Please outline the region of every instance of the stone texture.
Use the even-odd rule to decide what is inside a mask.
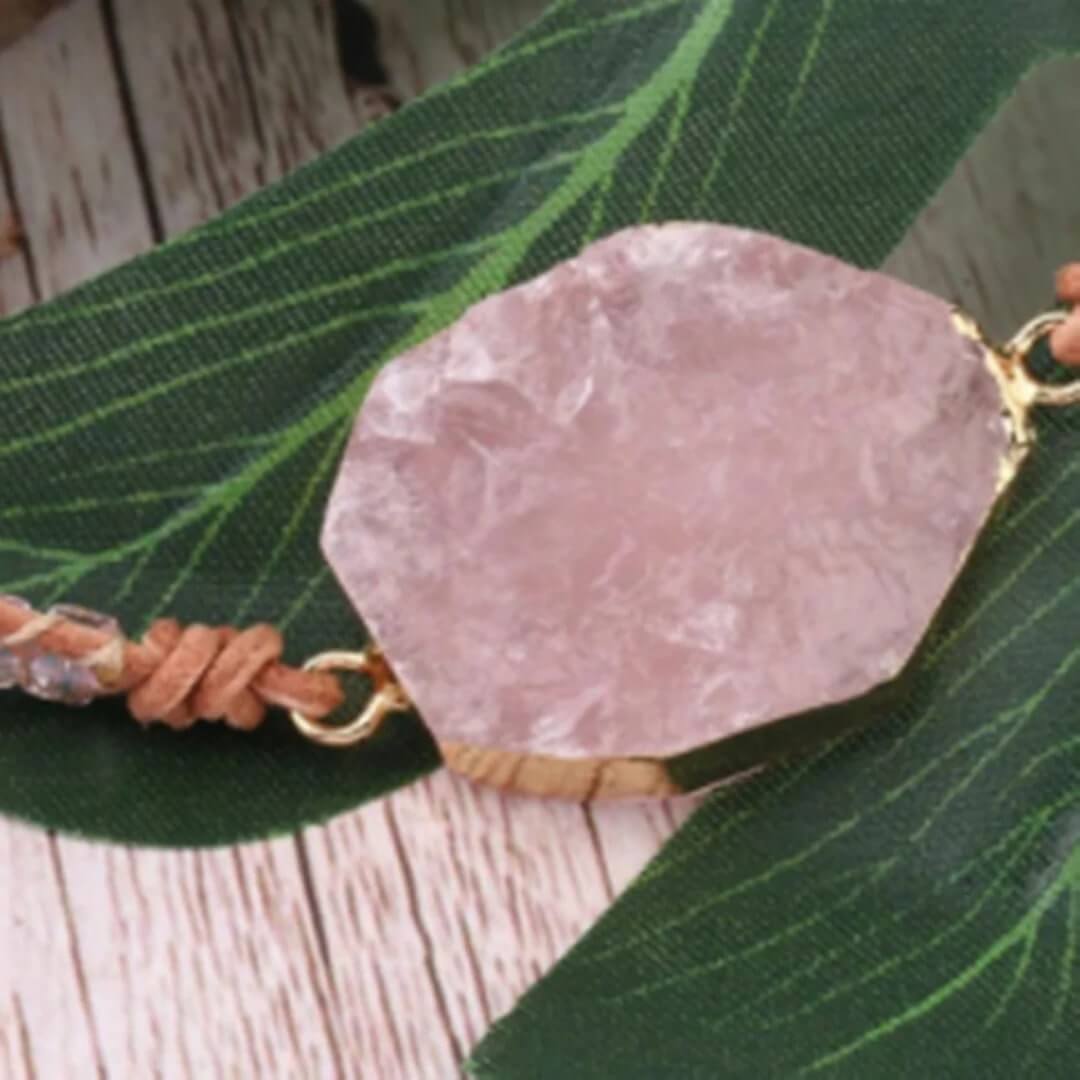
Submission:
[[[910,655],[960,567],[994,501],[998,464],[1007,444],[997,392],[976,348],[955,334],[946,303],[905,285],[762,234],[714,225],[670,224],[629,230],[608,238],[540,278],[477,304],[457,324],[394,361],[380,374],[361,411],[328,509],[323,548],[342,583],[439,741],[568,757],[672,755],[777,718],[855,696],[896,674]]]

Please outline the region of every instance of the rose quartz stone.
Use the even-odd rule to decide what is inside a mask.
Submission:
[[[719,225],[673,223],[618,232],[536,279],[478,303],[453,326],[395,360],[379,375],[360,413],[327,513],[323,543],[332,567],[434,734],[441,741],[569,757],[670,756],[791,714],[854,697],[897,674],[923,635],[991,509],[1007,439],[997,390],[977,348],[956,334],[946,303],[910,287],[770,236]]]

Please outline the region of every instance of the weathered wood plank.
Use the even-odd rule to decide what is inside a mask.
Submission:
[[[0,259],[0,316],[12,314],[32,304],[36,300],[31,259],[28,245],[22,243],[22,228],[14,193],[3,140],[3,118],[0,112],[0,227],[18,231],[18,247],[13,251],[8,250]]]
[[[186,0],[165,4],[148,4],[141,0],[115,0],[117,29],[153,193],[165,234],[173,236],[221,212],[226,206],[263,185],[266,179],[260,132],[253,112],[241,58],[237,52],[226,8],[212,0]]]
[[[607,879],[615,895],[622,892],[641,871],[652,856],[701,803],[703,796],[686,796],[681,798],[630,803],[597,803],[586,809],[596,835]]]
[[[147,248],[153,241],[97,0],[74,0],[0,55],[0,100],[3,104],[4,137],[22,224],[37,270],[40,288],[45,297],[65,290],[102,269]]]
[[[403,99],[410,99],[472,65],[540,15],[550,5],[550,0],[411,0],[369,0],[368,6],[374,13],[380,28],[380,53],[385,63],[393,90]]]
[[[59,844],[42,831],[0,820],[0,943],[0,1074],[6,1078],[78,1076],[100,1072],[104,1064],[98,1028],[70,906],[72,883],[63,865]]]
[[[0,48],[4,47],[24,34],[63,0],[0,0]]]
[[[88,998],[92,1004],[104,1060],[113,1076],[333,1076],[342,1073],[332,996],[292,839],[225,850],[191,852],[134,850],[68,840],[63,843],[63,862],[73,887],[69,890],[72,918],[80,938]]]
[[[318,0],[304,4],[282,4],[274,0],[234,0],[230,3],[238,44],[248,72],[255,106],[264,134],[264,156],[267,179],[276,179],[360,130],[338,61],[330,0]]]
[[[571,803],[503,795],[444,772],[305,835],[320,905],[324,915],[334,980],[345,1002],[363,1003],[342,1015],[350,1061],[372,1061],[372,1074],[381,1077],[444,1076],[499,1016],[567,949],[609,904],[614,894],[598,839],[583,808]],[[622,804],[605,812],[612,828],[626,827],[633,839],[622,844],[619,871],[624,879],[643,865],[670,826],[641,827],[642,807]]]

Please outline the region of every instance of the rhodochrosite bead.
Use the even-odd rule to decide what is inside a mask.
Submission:
[[[336,574],[439,742],[565,758],[669,757],[786,716],[855,697],[896,675],[911,655],[969,551],[995,500],[998,469],[1008,444],[998,390],[978,348],[955,331],[947,304],[916,289],[767,235],[719,225],[676,223],[623,230],[534,280],[478,303],[454,325],[395,360],[380,374],[362,408],[327,512],[323,547]]]

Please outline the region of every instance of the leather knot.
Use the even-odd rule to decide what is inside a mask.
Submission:
[[[185,729],[200,719],[223,720],[231,727],[249,732],[260,724],[269,707],[294,710],[313,720],[324,718],[341,706],[345,693],[332,671],[297,669],[280,662],[284,645],[280,632],[266,623],[243,630],[194,624],[185,628],[174,619],[157,620],[141,643],[126,639],[113,620],[62,604],[40,615],[27,602],[0,595],[0,648],[50,653],[78,665],[84,672],[92,672],[97,684],[93,695],[127,694],[130,711],[141,723],[162,722],[175,729]]]
[[[196,624],[183,628],[173,619],[155,621],[142,643],[155,664],[149,675],[129,692],[128,701],[131,714],[142,723],[160,721],[175,729],[186,729],[199,719],[224,720],[230,727],[247,731],[259,726],[266,712],[266,703],[251,687],[258,675],[281,657],[285,645],[279,631],[267,624],[257,625],[243,631]]]

